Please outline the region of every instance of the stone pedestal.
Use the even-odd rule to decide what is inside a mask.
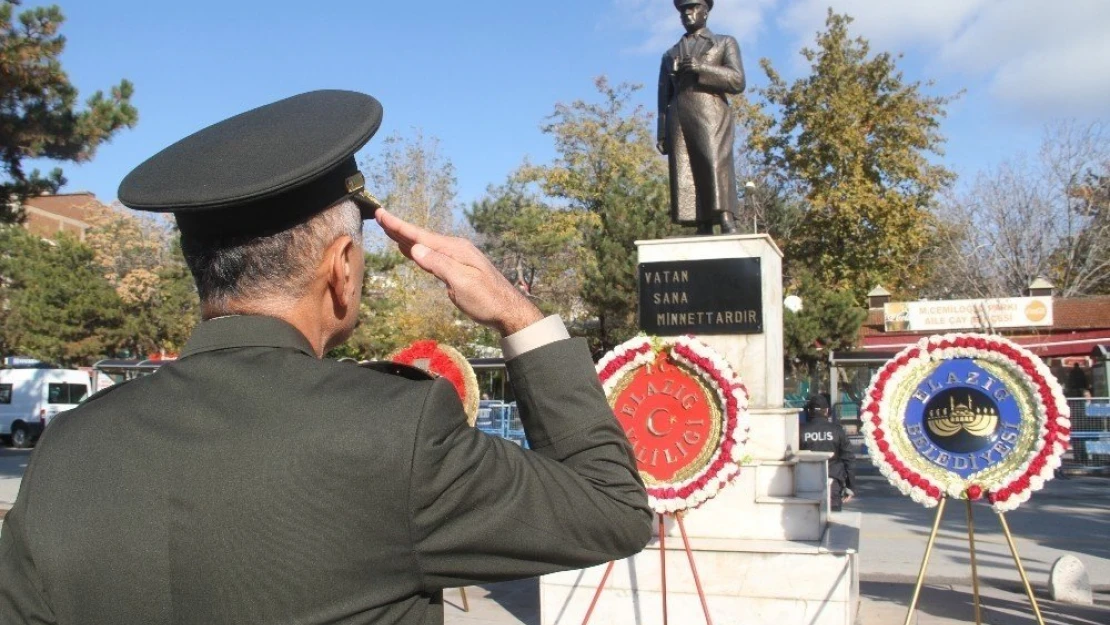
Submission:
[[[698,334],[698,338],[719,352],[741,376],[750,393],[752,408],[782,408],[784,393],[784,370],[782,332],[783,317],[782,254],[769,235],[723,235],[642,241],[637,242],[640,263],[707,260],[733,258],[754,258],[759,260],[762,277],[763,332],[759,334],[731,335]]]
[[[799,421],[796,409],[783,409],[782,282],[782,255],[768,235],[728,235],[644,241],[638,242],[640,263],[742,258],[758,258],[761,274],[763,333],[740,335],[698,334],[698,338],[722,354],[750,389],[752,424],[742,473],[713,499],[683,517],[712,618],[715,624],[778,625],[803,622],[812,625],[852,625],[858,602],[858,514],[829,514],[827,454],[798,451]],[[590,621],[597,624],[622,623],[645,625],[663,624],[659,540],[657,536],[642,554],[616,563]],[[606,566],[545,576],[541,581],[541,621],[543,625],[581,624]],[[669,518],[665,526],[668,613],[672,623],[705,622],[678,526]]]
[[[694,544],[694,556],[712,620],[715,625],[853,625],[859,597],[858,560],[854,547],[858,542],[859,513],[839,514],[821,541],[690,539]],[[661,561],[658,540],[654,540],[641,554],[616,563],[590,619],[591,624],[663,625]],[[607,565],[545,576],[541,582],[540,603],[543,625],[581,625]],[[695,624],[706,622],[681,540],[666,539],[667,598],[669,623]]]

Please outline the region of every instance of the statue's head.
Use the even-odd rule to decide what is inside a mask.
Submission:
[[[694,32],[706,26],[709,11],[713,8],[713,0],[675,0],[676,9],[680,12],[681,18],[683,25],[688,32]]]

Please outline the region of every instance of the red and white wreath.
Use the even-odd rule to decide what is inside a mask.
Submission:
[[[638,369],[654,363],[664,351],[674,362],[682,365],[695,374],[718,404],[722,420],[721,435],[707,462],[693,476],[679,482],[653,485],[647,488],[650,506],[659,514],[671,514],[696,508],[713,497],[739,473],[750,429],[749,396],[747,389],[726,361],[713,349],[691,336],[668,338],[638,336],[616,347],[598,362],[596,369],[607,397],[613,398],[613,393],[624,378]]]
[[[456,390],[463,405],[469,425],[473,427],[476,421],[479,407],[479,392],[476,374],[466,357],[453,347],[429,339],[416,341],[390,355],[388,359],[393,362],[423,369],[434,376],[446,378]]]
[[[967,334],[949,334],[925,339],[905,349],[883,366],[872,380],[861,409],[861,418],[869,455],[884,476],[903,493],[927,507],[934,507],[945,496],[978,500],[985,497],[997,512],[1011,511],[1030,499],[1031,493],[1041,489],[1061,465],[1061,458],[1069,446],[1071,427],[1069,408],[1061,387],[1051,372],[1037,356],[1009,340],[995,335]],[[1037,437],[1024,456],[1019,456],[991,480],[984,482],[977,473],[966,479],[951,473],[942,479],[936,471],[927,476],[916,469],[917,460],[907,456],[902,445],[895,443],[898,429],[903,427],[892,397],[907,384],[916,385],[922,369],[936,362],[960,358],[984,361],[1002,367],[1027,395],[1031,414],[1022,414],[1022,420],[1032,420]]]

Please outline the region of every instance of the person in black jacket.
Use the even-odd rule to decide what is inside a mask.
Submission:
[[[802,427],[800,449],[811,451],[832,452],[833,456],[829,461],[829,476],[832,480],[830,496],[832,511],[841,511],[842,503],[852,499],[853,476],[851,464],[854,456],[848,436],[841,425],[831,420],[828,400],[823,395],[815,395],[807,401],[808,422]]]

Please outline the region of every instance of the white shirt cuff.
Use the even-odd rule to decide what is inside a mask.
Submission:
[[[501,339],[501,344],[504,360],[510,360],[525,353],[557,341],[570,338],[568,331],[558,315],[552,315],[542,319],[511,335]]]

